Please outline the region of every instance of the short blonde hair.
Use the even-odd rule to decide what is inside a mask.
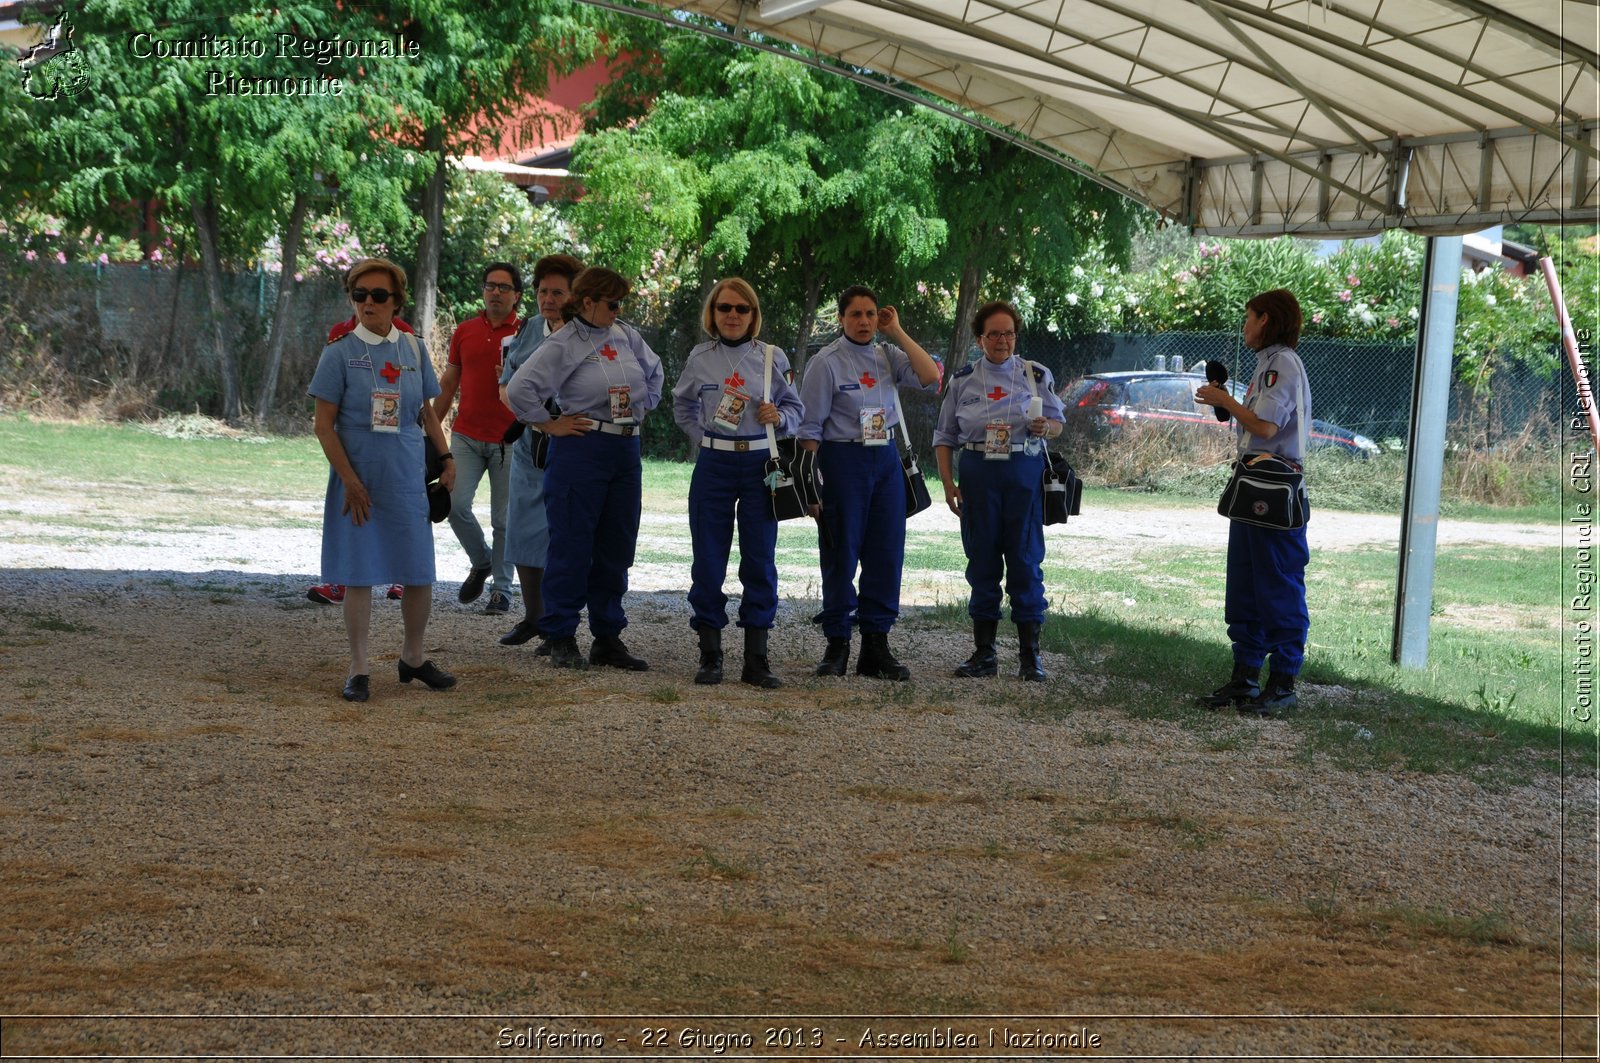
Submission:
[[[359,260],[351,266],[345,275],[344,286],[347,295],[353,290],[355,281],[359,277],[369,272],[380,271],[386,272],[390,278],[397,305],[404,303],[407,285],[407,273],[401,266],[385,258],[372,257]]]
[[[749,336],[752,340],[759,335],[762,322],[762,314],[759,300],[752,286],[741,277],[728,277],[716,283],[705,301],[702,312],[702,328],[711,338],[721,338],[714,321],[714,305],[719,294],[726,290],[731,290],[751,306],[753,312]]]

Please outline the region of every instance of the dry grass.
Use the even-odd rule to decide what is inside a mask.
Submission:
[[[685,683],[693,662],[663,663],[637,692],[618,675],[560,675],[491,643],[481,616],[443,610],[429,636],[464,683],[446,696],[397,686],[390,671],[365,707],[337,703],[336,614],[282,611],[268,595],[240,601],[244,620],[275,652],[241,648],[195,590],[101,600],[96,632],[56,631],[48,645],[0,649],[0,677],[40,676],[37,704],[7,712],[0,725],[0,1011],[15,1013],[458,1014],[458,1020],[6,1020],[6,1051],[20,1054],[325,1053],[484,1055],[499,1015],[902,1014],[1548,1014],[1592,1005],[1593,923],[1560,927],[1554,873],[1592,882],[1592,849],[1561,841],[1560,796],[1531,788],[1497,801],[1459,780],[1348,773],[1299,758],[1295,729],[1262,727],[1246,754],[1208,753],[1205,734],[1091,701],[1070,721],[1030,720],[1005,703],[1013,687],[806,681],[761,693],[733,684],[667,704],[646,696],[665,683]],[[1557,1022],[1373,1019],[1369,1021],[1095,1020],[1111,1054],[1319,1054],[1407,1045],[1419,1052],[1548,1054],[1561,1048]],[[187,675],[143,638],[152,627],[215,674]],[[928,657],[960,659],[965,634],[929,635]],[[850,1055],[869,1020],[829,1023]],[[222,678],[242,688],[225,704],[196,705]],[[809,646],[774,661],[789,676],[809,667]],[[582,1026],[636,1039],[637,1023],[604,1020]],[[1566,1049],[1592,1049],[1592,1034],[1572,1028]],[[1399,860],[1389,846],[1399,830],[1417,831]],[[629,634],[647,646],[657,622],[641,619]],[[287,677],[277,661],[309,662]]]
[[[1072,453],[1077,472],[1087,480],[1115,488],[1154,490],[1171,480],[1191,474],[1194,470],[1226,464],[1234,457],[1231,436],[1225,433],[1187,429],[1182,426],[1135,422],[1124,429],[1115,440]]]

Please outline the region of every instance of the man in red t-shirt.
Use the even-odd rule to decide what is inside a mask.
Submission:
[[[503,614],[509,611],[514,568],[505,558],[506,521],[509,495],[510,447],[502,440],[517,418],[498,397],[503,344],[515,335],[519,322],[515,312],[524,286],[515,265],[495,261],[483,273],[484,311],[459,325],[450,340],[448,366],[440,378],[441,393],[432,401],[442,423],[460,389],[460,408],[451,429],[451,448],[457,472],[449,521],[472,566],[457,595],[462,603],[474,602],[481,594],[487,578],[494,579],[486,612]],[[472,510],[475,491],[485,472],[490,480],[492,547],[485,543],[483,531]]]

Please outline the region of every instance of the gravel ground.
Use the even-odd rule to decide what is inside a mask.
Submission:
[[[772,647],[784,690],[696,686],[681,571],[638,569],[627,641],[652,671],[567,674],[493,640],[508,623],[456,605],[453,582],[439,586],[428,651],[463,678],[449,694],[402,687],[393,676],[399,609],[377,603],[373,702],[350,707],[333,696],[344,674],[339,612],[303,600],[319,547],[317,531],[222,527],[168,533],[43,535],[49,515],[8,502],[0,530],[0,667],[8,692],[0,719],[1,1055],[173,1056],[714,1054],[714,1036],[748,1031],[756,1042],[727,1055],[1124,1056],[1594,1056],[1595,782],[1528,766],[1526,783],[1489,789],[1459,777],[1341,770],[1307,754],[1297,726],[1205,716],[1149,720],[1055,658],[1048,686],[943,679],[967,651],[963,636],[910,617],[895,636],[915,683],[811,679],[813,601],[785,600]],[[1085,551],[1221,541],[1221,520],[1183,527],[1155,509],[1090,516],[1052,534]],[[1394,520],[1319,513],[1312,538],[1321,549],[1395,540]],[[1440,540],[1555,544],[1555,530],[1443,523]],[[603,1046],[550,1048],[538,1029],[603,1035]],[[1316,691],[1329,714],[1350,692]]]

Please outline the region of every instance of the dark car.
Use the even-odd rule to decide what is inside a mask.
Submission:
[[[1067,384],[1059,393],[1065,409],[1065,434],[1079,442],[1101,442],[1114,438],[1131,425],[1170,425],[1181,430],[1232,432],[1233,423],[1217,421],[1213,408],[1194,402],[1194,391],[1206,382],[1202,375],[1155,371],[1131,371],[1093,374]],[[1312,450],[1334,448],[1353,457],[1371,457],[1380,453],[1378,445],[1365,436],[1326,421],[1312,419],[1309,444]],[[1231,380],[1228,386],[1236,397],[1242,398],[1245,383]]]

